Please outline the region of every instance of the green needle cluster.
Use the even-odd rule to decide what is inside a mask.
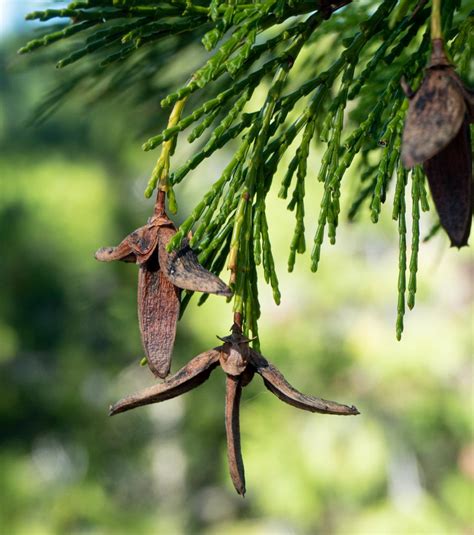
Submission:
[[[196,174],[202,162],[230,143],[233,151],[226,166],[184,221],[168,247],[171,251],[192,231],[191,243],[204,266],[217,274],[227,267],[234,292],[233,310],[242,316],[244,334],[257,338],[259,317],[258,280],[260,275],[270,285],[277,305],[281,299],[267,215],[267,198],[276,190],[296,219],[289,247],[288,270],[293,271],[297,255],[306,253],[306,222],[316,226],[311,253],[311,269],[317,272],[325,239],[335,245],[341,217],[355,219],[364,213],[377,224],[390,190],[394,188],[393,217],[397,221],[400,245],[396,334],[401,338],[406,303],[411,310],[415,304],[420,238],[420,211],[428,211],[428,199],[422,167],[416,167],[411,173],[411,256],[407,263],[406,197],[408,174],[400,162],[401,135],[408,105],[400,85],[402,78],[417,88],[430,54],[430,8],[415,0],[384,0],[354,3],[350,0],[333,1],[263,0],[252,2],[237,0],[86,0],[72,2],[65,8],[31,12],[27,19],[45,21],[59,19],[63,23],[26,44],[19,52],[25,54],[54,44],[58,52],[57,67],[71,69],[70,75],[45,101],[36,118],[41,119],[76,90],[89,91],[98,98],[137,90],[137,102],[153,101],[172,109],[169,121],[142,145],[146,152],[161,147],[162,152],[145,192],[149,198],[157,187],[166,192],[171,210],[177,209],[173,186]],[[472,56],[474,19],[457,0],[443,0],[441,15],[449,52],[464,74],[468,74]],[[167,82],[161,81],[176,57],[191,50],[197,62]],[[179,166],[172,156],[178,143],[198,141],[198,146],[189,159]],[[322,197],[317,200],[307,198],[307,179],[322,183]],[[352,194],[346,214],[343,184],[353,180]],[[313,147],[318,147],[322,154],[317,170],[309,164]],[[182,311],[192,294],[184,293]],[[93,90],[99,80],[102,91]]]

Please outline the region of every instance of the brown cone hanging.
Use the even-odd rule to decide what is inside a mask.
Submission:
[[[410,100],[402,141],[402,161],[406,167],[412,167],[417,164],[423,164],[428,180],[431,192],[441,223],[451,240],[452,245],[459,247],[466,245],[469,236],[472,216],[472,158],[469,125],[474,119],[474,95],[463,84],[446,57],[442,39],[434,39],[431,60],[422,84],[414,94],[406,89],[407,96]]]
[[[102,261],[118,260],[137,263],[139,267],[138,288],[138,316],[142,341],[149,367],[156,377],[165,378],[170,370],[171,359],[180,307],[180,297],[181,289],[211,293],[228,297],[232,294],[229,287],[216,276],[200,265],[194,252],[185,240],[177,251],[168,254],[166,245],[176,232],[176,228],[164,211],[164,196],[161,196],[161,202],[157,202],[154,215],[148,220],[147,224],[128,235],[118,246],[102,248],[96,252],[95,259]]]
[[[234,324],[231,335],[221,338],[224,343],[193,358],[180,370],[161,383],[154,385],[121,400],[110,407],[110,415],[114,415],[137,407],[160,402],[182,395],[202,384],[207,380],[214,369],[220,366],[226,375],[225,419],[229,472],[237,493],[243,496],[246,492],[244,467],[241,449],[239,409],[242,389],[249,384],[255,374],[260,375],[267,389],[282,401],[299,409],[325,414],[342,415],[358,415],[359,411],[355,407],[303,394],[290,385],[280,371],[259,353],[249,347],[250,340],[243,335],[239,326]]]

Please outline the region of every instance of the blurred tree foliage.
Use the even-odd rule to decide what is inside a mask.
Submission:
[[[387,304],[394,291],[396,247],[388,216],[375,228],[367,220],[340,233],[341,247],[328,251],[316,282],[304,265],[295,276],[282,275],[282,283],[293,289],[276,309],[269,293],[262,292],[264,352],[302,389],[356,402],[363,416],[349,421],[295,413],[253,383],[246,392],[242,412],[243,445],[250,486],[245,502],[235,496],[226,473],[222,406],[215,401],[222,398],[223,385],[216,374],[205,389],[194,391],[183,398],[111,420],[106,417],[107,403],[148,382],[148,372],[138,366],[140,358],[135,305],[136,272],[127,265],[102,266],[91,258],[94,250],[142,223],[150,208],[140,199],[148,162],[138,155],[128,133],[119,127],[125,113],[120,102],[111,103],[99,118],[83,99],[34,129],[25,127],[25,116],[46,88],[42,72],[12,72],[12,56],[19,42],[2,43],[0,51],[0,232],[2,247],[0,271],[0,533],[16,535],[77,533],[117,534],[193,533],[266,534],[468,533],[473,524],[474,445],[472,431],[472,263],[466,250],[455,260],[440,262],[441,237],[426,246],[421,267],[424,282],[419,287],[419,309],[401,347],[391,333],[392,307]],[[185,317],[177,335],[176,368],[209,344],[209,338],[228,329],[225,304],[213,300]],[[293,231],[276,198],[268,201],[268,212],[275,229],[275,250],[283,249]],[[204,187],[188,184],[183,191],[183,202]],[[287,260],[276,254],[276,268],[282,270]],[[321,187],[314,183],[308,193],[321,195]]]

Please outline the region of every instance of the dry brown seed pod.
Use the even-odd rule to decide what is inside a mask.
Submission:
[[[453,246],[460,247],[467,245],[472,220],[472,155],[469,126],[474,120],[474,95],[462,82],[447,59],[442,39],[434,39],[430,64],[420,88],[414,95],[404,83],[404,90],[410,100],[402,141],[402,161],[407,168],[422,163],[429,182],[430,190],[442,225],[449,237]]]
[[[239,331],[234,323],[233,334],[223,338],[224,344],[194,358],[178,372],[161,383],[121,400],[110,408],[111,415],[127,411],[139,406],[160,402],[185,393],[203,383],[209,376],[212,370],[220,364],[226,375],[226,389],[225,420],[227,439],[227,449],[230,475],[236,491],[243,496],[245,492],[245,481],[244,468],[241,451],[239,409],[242,388],[250,382],[256,372],[261,375],[267,388],[281,400],[300,409],[328,414],[343,415],[359,415],[357,408],[303,394],[292,387],[278,370],[261,355],[248,347],[250,340]]]
[[[440,219],[441,224],[450,238],[452,246],[461,247],[467,245],[470,232],[473,207],[473,193],[472,156],[469,124],[466,118],[455,138],[441,151],[424,163],[424,169],[427,176],[433,200]]]
[[[180,307],[180,290],[165,276],[159,265],[157,252],[160,231],[165,228],[175,232],[174,225],[164,214],[155,213],[144,226],[137,229],[130,234],[115,248],[103,248],[98,250],[95,255],[96,259],[104,261],[120,260],[139,264],[138,287],[137,297],[139,326],[143,346],[149,368],[155,376],[163,378],[169,374],[171,359]]]
[[[409,106],[402,138],[402,160],[405,167],[410,168],[431,158],[445,148],[458,133],[466,115],[470,113],[472,101],[468,91],[464,87],[460,79],[448,61],[444,52],[442,39],[434,39],[431,60],[422,83],[417,91],[413,94],[404,88],[409,100]]]
[[[95,254],[96,259],[103,261],[120,260],[139,264],[138,291],[138,316],[142,341],[149,368],[156,377],[165,378],[169,372],[180,307],[180,290],[187,289],[220,295],[231,296],[231,291],[223,281],[200,265],[195,254],[186,242],[176,252],[168,253],[165,246],[176,232],[176,228],[163,211],[156,207],[156,212],[148,221],[146,225],[132,232],[117,247],[101,248]]]

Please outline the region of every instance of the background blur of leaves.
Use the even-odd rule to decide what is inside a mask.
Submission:
[[[113,244],[146,220],[152,206],[141,197],[155,154],[143,154],[139,147],[152,118],[159,124],[158,106],[132,107],[115,98],[97,108],[78,98],[40,126],[27,127],[28,116],[57,76],[53,69],[32,69],[14,53],[26,36],[0,40],[0,390],[0,534],[84,533],[97,534],[205,533],[214,534],[474,533],[473,496],[474,462],[472,364],[472,252],[449,250],[447,238],[440,235],[421,247],[417,309],[407,315],[403,342],[395,342],[397,235],[387,218],[375,227],[366,216],[354,225],[344,224],[336,247],[327,247],[317,276],[310,274],[306,257],[290,276],[286,271],[286,256],[291,234],[291,216],[274,193],[270,204],[273,244],[284,297],[280,308],[274,305],[267,288],[262,288],[261,349],[300,390],[357,405],[363,414],[350,419],[300,413],[276,401],[257,379],[244,392],[241,426],[249,492],[244,500],[235,495],[226,472],[222,374],[214,374],[206,386],[178,399],[108,419],[107,404],[151,382],[149,372],[138,365],[141,356],[135,305],[136,268],[129,265],[99,265],[92,254],[101,245]],[[230,326],[231,308],[216,297],[201,308],[191,304],[179,326],[174,369],[214,343],[216,334],[225,335]],[[226,156],[218,155],[177,190],[182,218],[221,170]],[[313,226],[321,193],[317,185],[308,193],[314,200]],[[430,213],[421,223],[425,235],[432,222]],[[317,155],[309,163],[316,170],[319,165]]]

